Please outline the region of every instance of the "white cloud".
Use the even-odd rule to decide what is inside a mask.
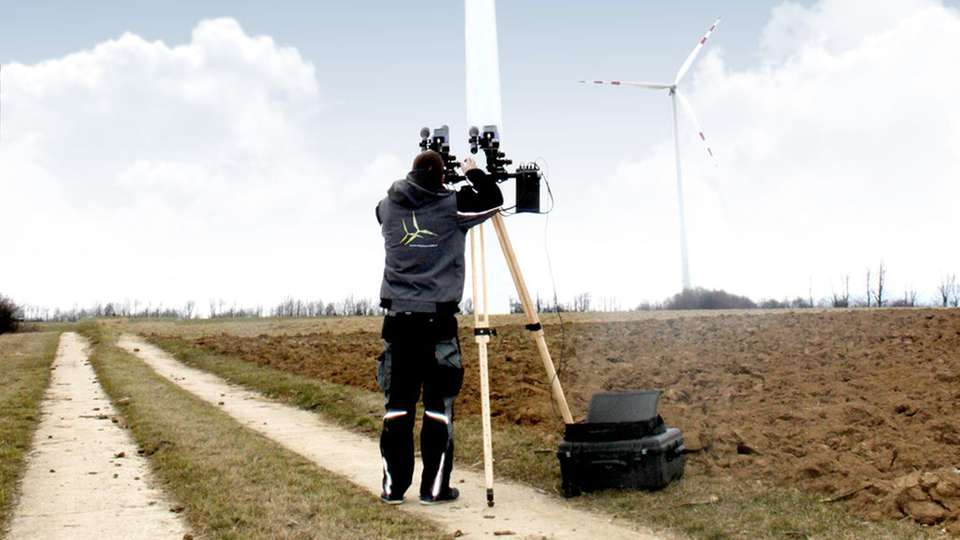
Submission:
[[[0,280],[24,301],[59,306],[109,299],[137,298],[169,304],[220,297],[243,302],[267,302],[289,293],[340,298],[346,288],[375,290],[379,269],[358,273],[369,282],[358,286],[357,271],[337,262],[363,256],[345,232],[323,233],[352,211],[343,206],[343,189],[333,166],[324,162],[318,141],[322,119],[322,94],[314,67],[293,48],[280,46],[268,37],[247,35],[232,18],[203,21],[195,28],[190,43],[173,47],[129,34],[63,58],[35,64],[4,66],[4,138],[0,150],[0,186],[5,217],[21,229],[3,255],[23,264],[1,270]]]
[[[824,0],[808,7],[791,2],[774,9],[762,40],[763,59],[757,68],[736,71],[726,66],[722,46],[709,50],[694,71],[688,94],[719,158],[719,168],[710,167],[687,122],[681,124],[693,279],[695,285],[717,287],[754,296],[806,295],[811,279],[815,295],[826,297],[848,272],[858,292],[866,266],[886,262],[894,295],[910,287],[931,298],[942,272],[960,272],[960,252],[954,249],[960,225],[960,110],[955,103],[960,87],[955,44],[960,35],[960,13],[929,0],[848,1]],[[556,228],[581,249],[566,257],[565,266],[582,270],[568,273],[565,287],[613,295],[619,288],[630,301],[662,298],[679,288],[679,250],[672,142],[665,142],[638,160],[622,165],[614,176],[595,188],[589,205],[578,205],[582,234],[570,223]],[[591,272],[583,271],[583,260],[604,261]],[[713,45],[723,45],[718,33]]]

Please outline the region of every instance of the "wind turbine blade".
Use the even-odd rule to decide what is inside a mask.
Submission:
[[[670,84],[656,83],[632,81],[610,80],[612,81],[594,80],[581,80],[577,82],[584,84],[611,85],[616,86],[634,86],[652,89],[669,89],[673,86]]]
[[[708,143],[691,105],[687,99],[683,95],[676,91],[675,94],[696,130],[698,137],[704,146],[709,156],[714,163],[716,163],[714,155],[711,148]]]
[[[465,63],[467,120],[469,126],[498,125],[502,137],[503,131],[500,76],[495,0],[465,0],[464,8],[465,22]]]
[[[674,85],[678,84],[687,72],[713,32],[714,32],[720,22],[720,18],[718,18],[699,41],[693,50],[684,62],[678,72],[675,79]]]

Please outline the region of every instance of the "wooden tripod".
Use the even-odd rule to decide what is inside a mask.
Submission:
[[[489,317],[485,256],[484,229],[482,224],[470,230],[472,287],[475,328],[475,340],[478,346],[481,394],[484,464],[484,473],[488,507],[494,506],[493,481],[492,435],[491,431],[487,347],[493,331],[490,327]],[[573,420],[545,340],[544,331],[537,312],[529,294],[501,215],[495,214],[491,220],[509,269],[528,322],[526,328],[531,331],[541,357],[553,398],[565,423],[572,424]],[[478,277],[481,290],[478,296]]]

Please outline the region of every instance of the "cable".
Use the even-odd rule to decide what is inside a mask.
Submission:
[[[538,215],[548,215],[555,209],[555,200],[549,180],[549,176],[548,172],[543,172],[541,176],[544,182],[550,201],[550,207],[546,211],[532,212],[524,212]],[[516,215],[519,212],[511,211],[516,209],[517,205],[500,209],[500,215],[507,217],[508,216]],[[545,166],[540,169],[543,171],[548,171],[549,167],[545,159],[538,157],[533,163],[538,163],[542,161]]]
[[[549,165],[545,159],[539,156],[534,162],[535,163],[542,161],[544,166],[540,169],[544,171],[542,175],[550,200],[550,208],[544,212],[538,212],[541,214],[549,214],[555,209],[555,200],[549,180]]]
[[[544,235],[544,247],[548,266],[548,270],[551,280],[554,304],[554,311],[558,319],[560,325],[561,341],[560,355],[557,364],[557,368],[554,376],[558,379],[565,369],[565,328],[563,319],[561,313],[557,290],[555,277],[552,268],[552,262],[549,249],[548,237],[549,231],[549,223],[550,217],[548,212],[545,220]],[[553,381],[549,382],[552,386]]]
[[[538,157],[533,163],[543,162],[542,173],[541,175],[547,190],[550,201],[550,207],[546,211],[534,212],[529,213],[546,216],[544,230],[544,246],[553,294],[554,311],[560,325],[560,353],[557,361],[554,375],[548,383],[548,387],[552,387],[554,381],[559,379],[565,371],[566,364],[565,359],[565,348],[566,343],[565,328],[558,297],[556,282],[552,267],[552,261],[549,248],[549,216],[555,208],[556,202],[549,180],[549,165],[545,159]],[[511,216],[516,214],[517,204],[500,210],[500,216]],[[551,399],[551,406],[557,415],[561,414],[555,402]]]
[[[556,281],[552,266],[552,259],[550,254],[549,235],[550,214],[555,209],[555,199],[548,179],[549,165],[543,157],[538,157],[536,161],[543,161],[544,165],[542,168],[545,171],[543,175],[550,199],[551,204],[549,210],[540,213],[546,215],[544,230],[544,248],[552,287],[554,306],[554,312],[560,324],[560,353],[557,362],[554,376],[549,382],[548,386],[552,387],[554,380],[559,380],[561,376],[565,371],[566,366],[565,357],[565,326],[561,312],[561,307],[559,303]],[[551,404],[555,413],[559,415],[560,413],[555,402],[551,399]]]
[[[499,213],[503,216],[512,216],[517,214],[517,212],[511,210],[515,210],[517,206],[515,205],[509,207],[503,208],[501,208]]]

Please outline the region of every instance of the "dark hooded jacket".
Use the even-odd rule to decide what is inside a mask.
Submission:
[[[436,192],[425,187],[415,170],[404,179],[394,182],[376,208],[376,215],[381,227],[385,250],[385,265],[381,291],[381,306],[396,312],[441,313],[455,313],[462,298],[465,274],[465,237],[469,228],[484,221],[499,211],[503,203],[502,195],[495,181],[481,170],[473,169],[466,174],[472,184],[456,192],[447,190]]]

